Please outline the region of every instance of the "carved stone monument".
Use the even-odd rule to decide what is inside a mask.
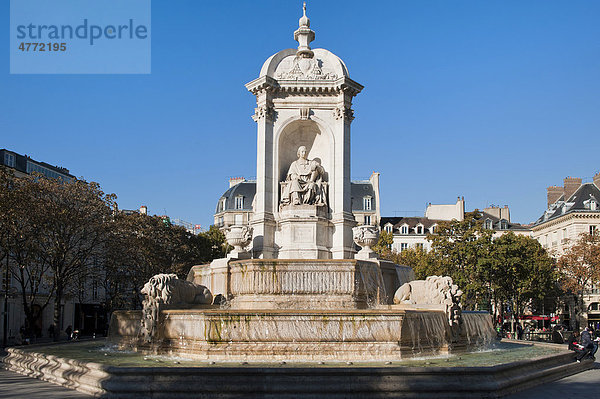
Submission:
[[[310,44],[316,36],[310,28],[310,21],[305,11],[293,36],[299,44],[297,49],[285,49],[268,58],[261,69],[259,77],[245,86],[256,96],[257,106],[253,117],[257,124],[258,151],[257,162],[257,187],[252,222],[253,232],[253,257],[267,259],[350,259],[354,257],[352,230],[355,224],[351,209],[350,186],[350,128],[353,117],[351,107],[353,97],[364,88],[351,79],[345,64],[335,55],[326,49],[311,49]]]
[[[187,306],[182,309],[162,308],[163,294],[149,295],[144,312],[114,312],[111,324],[111,339],[147,350],[159,342],[158,351],[183,354],[206,360],[245,361],[303,360],[390,361],[417,354],[447,352],[451,345],[467,341],[465,337],[480,335],[462,331],[460,325],[492,332],[489,314],[478,316],[463,314],[460,322],[459,291],[449,278],[436,277],[420,282],[406,283],[414,279],[413,269],[378,259],[372,248],[380,232],[376,226],[357,226],[351,210],[350,183],[350,126],[352,119],[351,101],[363,87],[350,79],[345,64],[330,51],[310,48],[314,33],[305,12],[293,37],[299,42],[298,48],[280,51],[266,61],[258,78],[245,86],[258,98],[254,118],[257,123],[257,188],[250,226],[233,225],[225,234],[234,249],[226,258],[212,260],[210,265],[195,265],[188,274],[188,280],[204,287],[219,299],[218,304]],[[353,238],[362,249],[356,254]],[[153,293],[154,282],[145,290]],[[399,304],[393,304],[393,292]],[[140,336],[147,337],[140,345]]]

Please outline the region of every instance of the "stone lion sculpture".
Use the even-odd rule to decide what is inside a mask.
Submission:
[[[179,279],[176,274],[159,274],[152,277],[144,286],[140,292],[146,296],[143,302],[142,318],[141,323],[143,337],[147,342],[151,342],[156,335],[160,309],[164,307],[177,306],[181,306],[193,304],[211,304],[213,299],[212,293],[204,286],[195,284],[188,281]]]
[[[161,304],[166,305],[210,304],[213,298],[212,293],[204,286],[195,284],[188,281],[179,279],[176,274],[159,274],[150,278],[141,291],[141,293]]]
[[[448,276],[430,276],[423,280],[416,280],[403,284],[396,292],[394,296],[394,304],[401,304],[432,305],[442,305],[447,316],[450,326],[457,328],[460,323],[461,315],[460,298],[463,293],[453,282],[452,278]]]

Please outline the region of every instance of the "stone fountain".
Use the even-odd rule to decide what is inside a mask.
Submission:
[[[191,268],[186,282],[168,274],[155,275],[144,287],[144,310],[113,312],[108,341],[147,354],[169,354],[177,357],[145,356],[137,366],[114,365],[91,359],[88,343],[64,345],[67,357],[53,354],[60,346],[25,349],[10,348],[4,362],[8,369],[106,398],[290,398],[495,397],[590,368],[593,363],[572,363],[572,353],[557,346],[546,356],[482,367],[407,367],[404,358],[461,352],[488,342],[495,336],[488,313],[461,312],[461,291],[448,276],[432,276],[416,282],[412,269],[379,259],[371,247],[377,242],[379,231],[376,226],[357,226],[352,213],[350,191],[350,129],[353,118],[352,100],[364,87],[351,79],[344,63],[330,51],[309,47],[315,36],[305,12],[294,35],[300,46],[275,53],[264,63],[259,77],[245,86],[256,96],[257,106],[253,117],[257,124],[257,188],[250,225],[233,225],[224,233],[233,250],[225,258]],[[176,366],[187,357],[199,360],[195,366]],[[116,358],[125,356],[123,351],[115,353]]]
[[[352,212],[350,192],[350,132],[353,118],[352,100],[364,87],[352,79],[344,62],[329,50],[310,48],[314,35],[305,11],[294,34],[299,48],[283,50],[268,58],[262,67],[259,77],[245,86],[256,96],[257,105],[253,118],[257,124],[257,188],[250,225],[233,225],[224,234],[234,249],[226,258],[193,267],[188,276],[188,282],[203,287],[220,300],[218,305],[173,302],[148,296],[142,325],[139,312],[116,312],[111,323],[110,339],[122,345],[155,352],[184,355],[207,360],[286,361],[391,361],[414,355],[434,354],[463,349],[494,336],[489,315],[460,313],[460,292],[449,277],[432,277],[416,283],[411,269],[378,259],[371,247],[378,241],[378,227],[367,225],[357,226]],[[160,298],[165,297],[158,288],[147,288]],[[174,280],[162,290],[176,291]]]

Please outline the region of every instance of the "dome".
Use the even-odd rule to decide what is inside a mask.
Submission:
[[[311,50],[315,53],[313,58],[297,58],[297,49],[286,49],[278,52],[267,59],[263,65],[259,77],[268,76],[278,80],[334,80],[343,77],[350,77],[347,68],[341,59],[331,52],[325,49],[317,49]],[[303,62],[305,65],[303,69]]]

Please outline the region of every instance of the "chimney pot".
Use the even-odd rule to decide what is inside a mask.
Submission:
[[[568,177],[564,179],[564,188],[565,200],[566,202],[581,185],[582,183],[582,179],[580,178]]]

